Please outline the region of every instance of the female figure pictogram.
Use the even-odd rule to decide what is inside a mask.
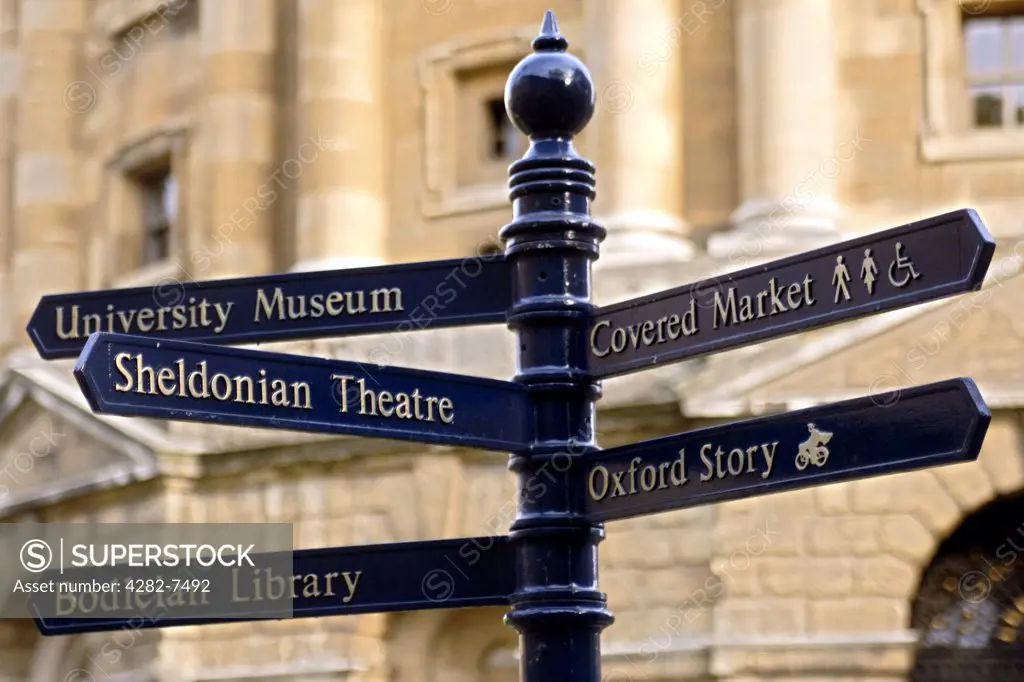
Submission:
[[[861,277],[867,289],[869,295],[873,295],[874,284],[877,278],[878,271],[877,266],[872,256],[872,251],[870,248],[864,250],[864,259],[862,263],[861,273]]]

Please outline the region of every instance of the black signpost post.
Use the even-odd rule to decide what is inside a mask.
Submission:
[[[292,558],[296,577],[337,574],[333,602],[312,593],[296,597],[290,609],[295,617],[504,604],[511,607],[505,621],[520,633],[521,679],[525,682],[600,682],[600,632],[614,621],[598,583],[598,546],[604,535],[603,522],[746,497],[977,459],[991,415],[971,379],[959,379],[671,436],[601,452],[594,435],[601,379],[974,290],[981,285],[995,246],[975,212],[962,210],[718,278],[598,309],[591,303],[591,267],[606,232],[591,217],[596,169],[575,151],[572,139],[586,126],[595,109],[595,86],[548,12],[532,50],[509,76],[505,97],[508,116],[532,141],[526,155],[509,167],[513,220],[501,230],[505,254],[480,260],[474,285],[455,290],[459,261],[190,283],[162,303],[149,288],[45,296],[29,324],[28,332],[44,359],[80,355],[74,372],[94,412],[372,437],[507,451],[519,484],[518,513],[507,537],[443,540],[352,548],[297,549]],[[507,381],[231,348],[231,344],[369,333],[404,327],[414,315],[409,302],[427,310],[428,323],[406,329],[503,322],[517,334],[519,374]],[[43,635],[124,628],[126,619],[71,616],[36,618]],[[266,613],[205,616],[198,610],[166,613],[143,627],[266,619]],[[453,583],[437,580],[453,550],[461,557],[469,542],[474,568]],[[449,595],[432,598],[442,583]],[[542,475],[544,494],[534,493]]]

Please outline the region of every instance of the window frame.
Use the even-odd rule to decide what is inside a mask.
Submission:
[[[1015,97],[1007,96],[1007,92],[1015,88],[1021,88],[1024,93],[1024,64],[1019,70],[1015,70],[1012,63],[1013,57],[1010,35],[1013,20],[1018,19],[1024,27],[1024,5],[1015,7],[1020,11],[1014,12],[980,13],[973,16],[967,12],[963,18],[963,31],[966,38],[967,24],[972,21],[985,20],[995,20],[999,28],[1002,54],[1000,71],[993,74],[971,74],[965,62],[964,75],[964,84],[966,94],[975,88],[984,88],[999,89],[1001,93],[1001,113],[1002,123],[998,128],[1016,131],[1024,129],[1024,119],[1018,123],[1016,113],[1018,108],[1024,109],[1024,101],[1018,103]],[[967,103],[970,108],[971,126],[973,130],[990,130],[998,126],[978,126],[973,110],[974,100],[968,96]],[[966,63],[966,40],[965,42],[965,59]]]
[[[190,242],[187,195],[188,191],[189,146],[191,123],[186,120],[168,122],[121,143],[106,161],[102,203],[94,237],[90,242],[89,287],[93,288],[147,286],[171,279],[188,277],[183,260]],[[167,259],[148,263],[143,262],[145,232],[141,189],[137,179],[165,167],[177,188],[177,210],[170,228]]]
[[[461,76],[467,72],[515,62],[529,54],[536,27],[523,26],[516,29],[506,29],[492,34],[460,38],[433,46],[419,55],[417,65],[424,124],[421,150],[424,184],[420,199],[421,212],[425,218],[448,217],[506,207],[508,202],[507,175],[498,180],[469,184],[460,182],[460,155],[466,148],[458,144],[458,136],[464,132],[464,126],[460,124],[468,102],[462,99]],[[482,103],[468,103],[482,109],[476,115],[483,120]],[[496,161],[506,168],[506,163]]]
[[[964,19],[1015,10],[1021,5],[1020,0],[986,0],[982,10],[972,11],[971,6],[955,0],[918,0],[918,10],[923,20],[924,58],[924,115],[919,139],[921,155],[925,161],[934,163],[1024,158],[1024,126],[974,127],[972,119],[972,101],[968,94],[964,32]]]
[[[166,205],[168,192],[173,191],[174,197],[173,202],[178,203],[177,179],[174,175],[169,157],[156,166],[145,169],[137,173],[133,179],[138,192],[142,234],[140,256],[140,268],[152,267],[171,258],[174,226],[176,221],[176,214],[180,212],[180,206],[168,211]],[[155,234],[164,242],[160,248],[165,254],[161,257],[151,257],[150,253]],[[155,214],[150,210],[155,203],[159,204]]]

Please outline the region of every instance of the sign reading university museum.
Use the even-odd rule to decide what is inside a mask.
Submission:
[[[92,332],[119,333],[229,345],[262,342],[504,322],[512,300],[511,271],[502,254],[469,258],[365,268],[183,283],[169,280],[153,286],[44,296],[29,321],[28,332],[41,357],[51,359],[77,356]]]
[[[343,434],[480,448],[501,451],[520,449],[530,441],[528,391],[517,383],[411,369],[366,367],[359,363],[117,334],[93,334],[73,371],[93,411],[99,413],[325,433]]]
[[[588,329],[588,364],[593,377],[609,377],[753,343],[880,312],[884,312],[976,289],[981,285],[996,246],[974,210],[964,209],[730,274],[597,309]]]
[[[838,482],[974,460],[978,456],[991,416],[972,379],[956,379],[885,394],[714,427],[607,450],[585,461],[585,515],[592,522],[626,518]]]
[[[299,550],[295,552],[253,555],[253,567],[225,567],[157,569],[117,568],[79,570],[77,576],[62,575],[54,583],[67,587],[32,595],[28,602],[42,635],[54,635],[244,621],[500,605],[507,605],[515,587],[515,554],[505,537],[481,537],[349,547]]]

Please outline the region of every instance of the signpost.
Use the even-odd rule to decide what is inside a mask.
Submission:
[[[593,522],[616,520],[825,484],[976,460],[991,416],[973,381],[964,378],[906,389],[897,394],[867,397],[675,435],[603,451],[585,464],[586,518]]]
[[[412,329],[452,327],[473,324],[503,323],[512,299],[510,266],[501,254],[460,259],[330,271],[298,273],[200,282],[167,280],[155,286],[43,296],[26,328],[40,356],[46,359],[77,357],[91,333],[106,332],[231,345]]]
[[[600,682],[600,632],[614,620],[597,581],[597,551],[606,521],[977,458],[991,416],[971,379],[961,379],[663,438],[601,452],[596,443],[594,415],[600,379],[965,292],[981,286],[995,245],[973,210],[959,211],[695,284],[595,310],[591,302],[591,267],[606,231],[589,216],[595,193],[594,166],[577,154],[572,141],[594,115],[595,87],[585,65],[566,52],[568,46],[549,11],[530,54],[515,67],[506,86],[506,112],[531,142],[528,153],[509,167],[514,219],[500,230],[506,255],[481,263],[471,285],[449,293],[461,261],[184,284],[178,301],[154,301],[151,288],[44,297],[28,327],[43,358],[68,357],[82,350],[74,373],[95,412],[384,438],[507,451],[522,494],[508,538],[489,538],[490,551],[470,549],[473,570],[448,570],[444,561],[466,559],[466,540],[296,551],[294,575],[341,575],[351,598],[295,597],[294,614],[300,617],[507,603],[506,622],[519,632],[522,682]],[[229,348],[229,344],[385,331],[419,320],[414,310],[423,309],[431,327],[504,322],[517,334],[518,372],[511,383],[393,367],[370,370],[356,363]],[[44,635],[119,629],[124,619],[40,618]],[[159,618],[147,628],[215,621],[196,610]],[[433,599],[444,578],[457,578],[448,599]],[[545,493],[532,494],[541,475]]]
[[[594,377],[610,377],[733,348],[970,291],[980,288],[996,245],[974,210],[964,209],[737,272],[597,309],[588,328],[588,365]]]
[[[268,567],[282,565],[276,558],[253,556],[255,568],[191,568],[187,578],[180,568],[174,577],[147,569],[153,583],[147,591],[138,584],[139,569],[78,569],[79,575],[52,576],[56,583],[69,584],[96,579],[104,583],[116,582],[120,587],[100,599],[88,592],[35,594],[28,602],[43,635],[60,635],[128,629],[133,630],[243,621],[281,619],[284,610],[288,617],[303,618],[370,613],[506,605],[515,586],[515,552],[505,537],[469,538],[335,548],[299,550],[291,554],[291,571],[285,574]],[[112,617],[102,616],[105,609]]]
[[[358,363],[117,334],[98,333],[89,339],[73,372],[93,410],[98,413],[326,433],[396,439],[506,451],[530,441],[527,389],[514,383],[451,374],[387,367],[370,369]]]

